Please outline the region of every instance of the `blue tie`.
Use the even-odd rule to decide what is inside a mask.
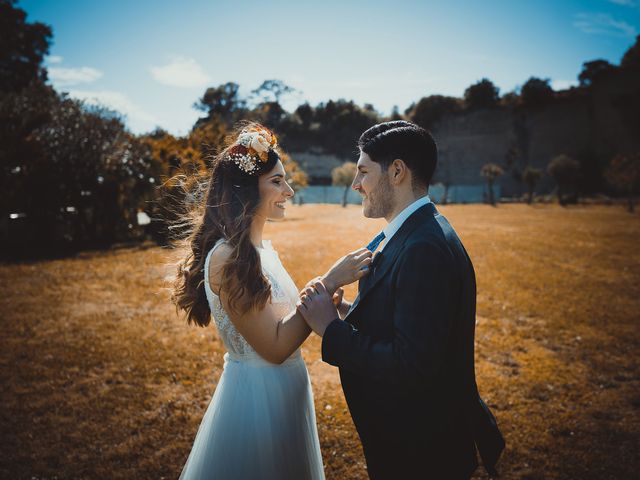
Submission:
[[[385,239],[385,235],[383,231],[382,231],[365,247],[372,252],[375,252],[381,242]]]

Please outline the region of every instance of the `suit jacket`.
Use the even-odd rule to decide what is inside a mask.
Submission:
[[[476,447],[489,474],[495,474],[494,466],[504,446],[504,441],[493,416],[478,394],[474,368],[474,345],[476,286],[473,266],[460,240],[446,219],[429,203],[412,214],[374,259],[369,275],[361,279],[358,295],[344,321],[335,320],[326,329],[322,343],[322,356],[324,361],[339,368],[344,393],[366,457],[368,472],[372,479],[421,478],[450,479],[469,478],[478,465]]]

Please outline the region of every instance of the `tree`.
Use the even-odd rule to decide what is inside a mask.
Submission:
[[[187,182],[190,186],[195,185],[195,180],[200,175],[205,176],[207,169],[205,158],[214,151],[222,142],[224,133],[212,128],[220,123],[214,118],[193,129],[188,137],[176,137],[163,130],[159,129],[140,139],[150,150],[158,186],[155,196],[148,206],[148,213],[152,220],[150,227],[151,233],[157,242],[166,243],[171,236],[170,226],[180,225],[180,220],[184,215],[185,196],[192,190],[184,187]]]
[[[305,171],[300,167],[298,163],[294,160],[287,153],[280,151],[280,157],[288,177],[288,182],[292,189],[296,192],[305,187],[308,186],[308,177]]]
[[[246,109],[246,102],[239,94],[239,85],[233,82],[229,82],[219,86],[207,88],[202,98],[194,104],[194,108],[207,113],[207,117],[198,121],[196,127],[214,117],[218,117],[228,125],[232,125],[239,116],[238,114]]]
[[[226,125],[218,118],[214,117],[205,122],[201,123],[192,129],[188,137],[188,144],[194,149],[200,152],[200,157],[204,163],[207,158],[213,157],[220,149],[228,132]]]
[[[293,114],[287,114],[284,110],[280,111],[275,129],[282,144],[286,143],[289,149],[295,151],[303,151],[313,147],[321,149],[324,153],[331,154],[346,160],[353,158],[357,151],[356,140],[364,130],[375,124],[380,122],[380,116],[371,105],[360,106],[351,101],[341,99],[336,101],[332,100],[312,107],[306,103],[299,106]],[[265,105],[277,105],[269,102],[258,106],[252,112],[257,121],[265,121]]]
[[[510,172],[513,179],[519,184],[523,181],[522,174],[518,164],[521,162],[517,161],[522,158],[522,153],[520,149],[515,142],[506,151],[504,159],[505,159],[504,168],[505,172]]]
[[[553,177],[557,185],[557,192],[558,200],[561,205],[565,205],[566,201],[565,194],[570,188],[575,187],[580,170],[580,163],[576,160],[564,154],[561,154],[551,160],[547,168],[548,173]]]
[[[47,77],[45,69],[42,65],[43,57],[48,53],[51,41],[52,33],[50,26],[40,23],[26,23],[26,11],[15,7],[16,0],[0,0],[0,91],[17,91],[34,81],[44,82]]]
[[[550,84],[550,79],[541,79],[536,77],[532,77],[522,86],[520,95],[523,103],[528,106],[538,106],[543,104],[553,98],[553,90]]]
[[[636,42],[627,50],[622,58],[620,66],[626,69],[640,69],[640,34],[636,38]]]
[[[389,120],[392,121],[404,120],[403,116],[400,114],[399,109],[397,105],[393,105],[391,113]]]
[[[34,132],[34,139],[46,153],[33,165],[27,190],[29,194],[26,210],[31,217],[36,219],[41,227],[59,218],[62,211],[69,225],[68,239],[76,243],[100,240],[108,243],[129,237],[136,222],[137,212],[143,197],[154,187],[155,178],[150,175],[151,160],[149,150],[126,130],[118,114],[104,108],[86,105],[63,94],[51,110],[51,120]],[[72,212],[71,216],[63,212]]]
[[[27,200],[31,193],[27,188],[33,175],[38,174],[38,165],[43,164],[46,153],[46,149],[34,139],[34,132],[50,122],[53,105],[58,102],[58,97],[53,89],[39,82],[35,82],[13,94],[0,94],[0,184],[3,200],[0,204],[0,215],[6,218],[12,213],[25,213]]]
[[[520,103],[521,99],[517,91],[511,91],[506,93],[501,97],[499,102],[501,106],[510,107],[515,107]]]
[[[274,102],[280,104],[280,101],[283,96],[297,92],[296,89],[287,85],[281,80],[270,79],[272,80],[266,80],[257,88],[251,91],[252,97],[261,97],[263,103],[270,102]]]
[[[153,192],[155,177],[149,148],[126,130],[119,114],[103,107],[87,105],[64,94],[60,95],[44,83],[47,75],[41,61],[48,52],[52,29],[40,23],[27,24],[25,12],[14,7],[15,0],[0,0],[0,182],[7,201],[3,203],[0,214],[7,208],[27,214],[27,228],[19,246],[25,246],[32,241],[39,248],[59,246],[62,240],[77,244],[96,241],[109,242],[134,236],[138,210]]]
[[[317,145],[322,145],[324,150],[344,159],[352,158],[357,151],[355,144],[362,132],[380,121],[379,117],[374,108],[360,107],[352,101],[340,100],[335,101],[331,100],[325,104],[321,103],[315,109],[314,119],[318,128],[314,130],[312,140]]]
[[[628,200],[628,212],[633,213],[635,209],[634,200],[634,194],[640,186],[640,153],[636,153],[631,155],[624,155],[620,154],[615,156],[610,162],[609,166],[605,172],[605,179],[616,188],[626,193]]]
[[[333,169],[331,173],[332,177],[332,184],[338,186],[343,186],[345,187],[343,195],[342,206],[346,207],[349,190],[357,171],[356,163],[352,162],[346,162],[340,166]]]
[[[528,166],[524,170],[522,174],[522,179],[526,184],[528,188],[528,195],[527,202],[530,206],[531,202],[532,204],[535,187],[538,182],[542,176],[542,170]]]
[[[405,112],[405,115],[413,122],[428,130],[432,129],[435,124],[446,114],[460,110],[460,100],[454,97],[443,96],[439,95],[433,95],[428,97],[424,97],[416,103],[411,105]]]
[[[598,59],[583,63],[582,70],[578,76],[580,86],[586,87],[591,85],[596,78],[605,72],[613,70],[615,67],[607,61],[602,59]]]
[[[287,113],[278,102],[265,102],[258,105],[253,111],[256,120],[269,128],[277,130],[282,120]]]
[[[314,111],[312,107],[306,102],[300,105],[296,108],[295,113],[301,121],[303,126],[308,129],[310,125],[313,120],[314,115]]]
[[[489,203],[495,207],[495,198],[493,189],[493,185],[496,178],[504,173],[504,170],[498,165],[494,163],[489,163],[484,165],[481,169],[481,175],[486,179],[488,187],[489,199]]]
[[[40,23],[27,23],[25,11],[15,7],[15,0],[0,0],[0,187],[3,193],[3,200],[0,215],[7,219],[9,212],[20,212],[24,207],[25,197],[30,193],[24,189],[28,178],[33,173],[27,168],[27,164],[41,158],[46,152],[32,139],[32,133],[50,119],[49,109],[58,101],[55,91],[43,83],[46,79],[46,71],[42,65],[43,57],[48,53],[52,34],[50,27]]]
[[[471,109],[478,108],[489,108],[497,105],[499,98],[499,89],[489,80],[483,77],[483,79],[467,88],[464,93],[464,98],[466,106]]]
[[[27,238],[10,238],[12,242],[21,241],[17,246],[26,246],[32,239],[38,249],[61,246],[62,241],[78,245],[88,242],[108,242],[131,237],[135,229],[138,209],[153,189],[155,178],[152,174],[149,151],[141,142],[126,131],[117,113],[99,107],[87,106],[81,102],[56,93],[44,85],[33,84],[10,96],[15,102],[0,101],[1,135],[0,157],[9,168],[3,169],[2,182],[7,201],[2,206],[26,214],[28,226]],[[38,241],[44,238],[48,239],[47,245]]]

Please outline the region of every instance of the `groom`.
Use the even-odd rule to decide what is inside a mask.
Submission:
[[[339,368],[342,385],[353,420],[361,439],[370,479],[468,479],[477,468],[476,447],[488,472],[495,475],[495,465],[505,444],[493,416],[478,394],[474,369],[474,342],[476,287],[473,266],[460,240],[451,226],[430,201],[427,190],[437,162],[437,147],[431,135],[419,126],[402,120],[377,124],[362,134],[358,143],[360,154],[352,187],[363,196],[363,215],[369,218],[385,218],[388,224],[368,247],[376,252],[368,275],[360,281],[358,295],[351,306],[344,300],[337,311],[332,300],[336,288],[326,276],[302,294],[298,309],[313,330],[322,337],[322,359]]]

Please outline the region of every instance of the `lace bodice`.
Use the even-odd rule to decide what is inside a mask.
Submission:
[[[278,254],[271,246],[271,241],[262,241],[266,248],[258,248],[263,272],[271,284],[271,302],[278,316],[282,318],[294,309],[298,296],[298,289],[280,261]],[[220,336],[228,352],[237,357],[254,357],[259,356],[237,330],[223,307],[219,297],[211,289],[209,282],[209,263],[212,252],[224,241],[220,239],[207,255],[205,262],[205,290],[212,315]]]

